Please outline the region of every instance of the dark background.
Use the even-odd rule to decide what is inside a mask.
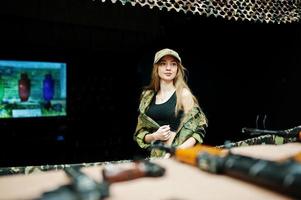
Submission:
[[[237,141],[249,137],[241,133],[241,127],[256,127],[256,117],[258,117],[257,126],[262,129],[263,116],[266,115],[266,129],[285,129],[300,125],[299,82],[301,58],[301,25],[296,23],[279,25],[242,21],[229,21],[225,19],[180,13],[172,11],[135,7],[107,2],[84,0],[60,0],[54,1],[29,0],[25,1],[0,2],[0,59],[48,61],[61,61],[67,63],[68,117],[63,118],[0,119],[0,160],[1,166],[31,165],[107,161],[130,159],[145,155],[145,151],[141,150],[133,140],[138,112],[139,96],[144,85],[148,84],[154,53],[161,48],[172,48],[178,51],[188,72],[188,82],[209,120],[205,143],[212,145],[223,144],[225,140]]]

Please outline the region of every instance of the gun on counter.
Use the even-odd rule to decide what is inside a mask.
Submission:
[[[258,184],[259,185],[280,193],[298,198],[301,198],[301,155],[300,153],[286,160],[278,161],[273,161],[255,158],[231,153],[230,150],[203,145],[196,145],[195,147],[184,149],[178,149],[174,147],[169,147],[161,143],[153,143],[150,147],[164,150],[170,153],[176,160],[195,166],[207,172],[218,174],[225,174],[237,178]]]
[[[147,161],[137,161],[129,163],[124,163],[121,165],[111,164],[107,165],[102,169],[103,181],[99,183],[95,181],[91,178],[82,172],[79,167],[72,167],[64,168],[64,171],[68,176],[71,180],[71,184],[62,186],[55,190],[47,192],[45,192],[39,200],[56,200],[60,199],[69,200],[100,200],[105,198],[109,196],[109,188],[110,184],[125,181],[131,180],[144,177],[158,177],[163,176],[166,169],[154,163]]]
[[[99,183],[94,180],[82,172],[79,167],[68,167],[63,169],[66,174],[71,180],[71,184],[62,186],[55,190],[47,192],[44,193],[40,199],[41,200],[56,200],[60,199],[69,200],[99,200],[103,199],[108,196],[109,196],[109,188],[107,183],[103,182]]]

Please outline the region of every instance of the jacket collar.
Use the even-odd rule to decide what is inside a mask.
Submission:
[[[153,97],[154,97],[155,91],[151,90],[147,90],[143,92],[140,105],[139,107],[139,111],[142,113],[145,113],[146,109],[147,109],[151,102]]]

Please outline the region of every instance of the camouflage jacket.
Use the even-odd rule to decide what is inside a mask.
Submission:
[[[202,111],[198,106],[194,106],[192,110],[185,114],[182,118],[174,139],[172,143],[173,146],[177,146],[185,142],[188,138],[193,137],[199,143],[203,143],[203,139],[205,135],[205,129],[207,126],[207,120],[204,113]],[[145,113],[149,106],[154,96],[155,92],[151,90],[147,90],[142,93],[139,109],[139,113],[138,120],[136,128],[134,135],[134,139],[138,144],[142,148],[146,149],[151,145],[144,142],[145,135],[155,132],[160,126],[160,125],[148,116]],[[158,150],[151,150],[151,157],[159,157],[164,156],[165,152]]]

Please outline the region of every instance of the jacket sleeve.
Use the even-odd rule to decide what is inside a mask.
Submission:
[[[206,133],[205,129],[207,126],[207,120],[205,114],[201,111],[199,111],[199,112],[183,125],[183,129],[181,132],[181,139],[180,137],[181,143],[188,139],[189,137],[193,137],[197,142],[198,143],[203,143],[204,138]]]
[[[195,138],[198,143],[203,143],[203,140],[205,136],[206,132],[205,128],[206,128],[208,124],[207,125],[207,120],[205,115],[201,110],[192,120],[195,125],[196,125],[195,129],[193,129],[193,132],[192,137]]]
[[[149,144],[144,142],[144,136],[152,132],[152,129],[154,129],[146,120],[142,120],[144,119],[142,115],[143,115],[142,113],[145,109],[145,108],[149,103],[150,99],[151,100],[150,95],[154,92],[150,90],[144,90],[141,95],[140,97],[139,112],[138,121],[136,127],[136,129],[134,135],[134,139],[138,144],[141,148],[147,148],[151,145]]]
[[[136,128],[134,135],[134,139],[142,149],[143,147],[144,149],[149,147],[151,145],[149,144],[144,142],[144,139],[145,135],[149,134],[150,133],[146,127],[144,126],[143,121],[141,118],[141,114],[139,114],[138,119],[138,120]]]

